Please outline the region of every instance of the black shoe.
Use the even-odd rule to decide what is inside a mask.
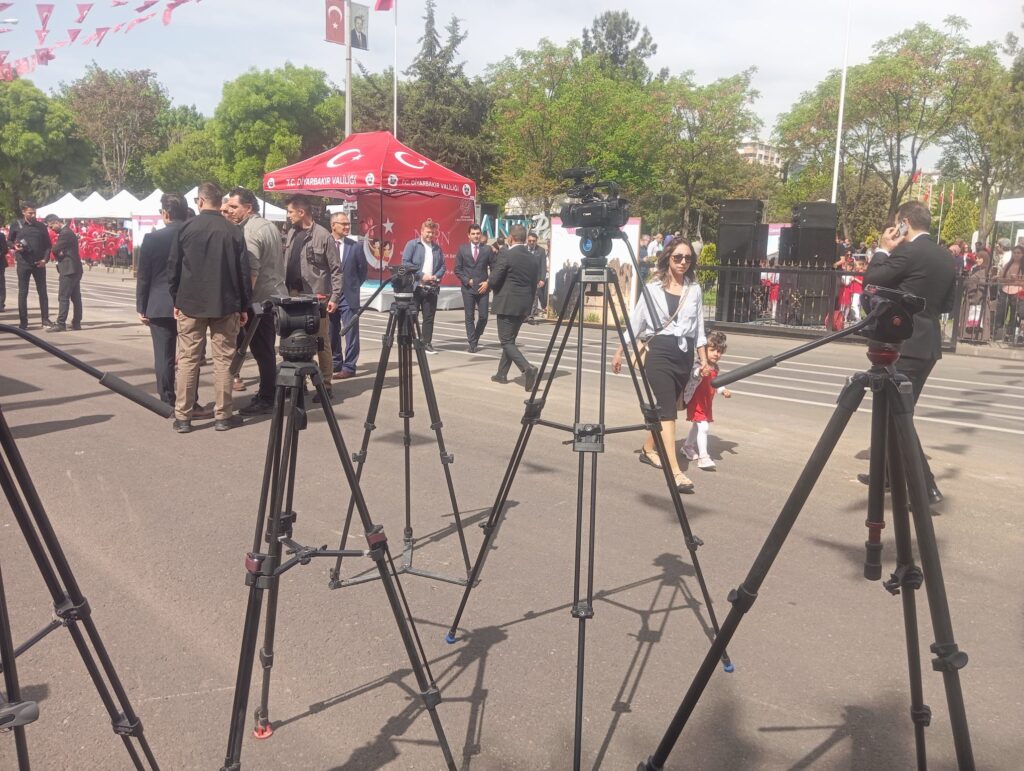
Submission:
[[[46,329],[47,333],[60,332],[67,332],[67,326],[63,324],[51,323]]]
[[[318,392],[312,396],[312,402],[316,404],[320,404],[321,402],[320,393]],[[327,391],[328,399],[329,401],[333,399],[333,394],[332,389],[328,388]]]
[[[944,500],[944,496],[934,484],[928,487],[928,496],[930,504],[939,504]]]
[[[538,368],[532,366],[527,368],[524,374],[525,376],[525,390],[532,393],[537,380],[539,372]]]
[[[192,432],[191,420],[179,420],[175,419],[173,423],[173,430],[178,433],[183,434]]]
[[[870,474],[861,473],[857,475],[857,480],[861,483],[865,485],[870,485]],[[884,486],[884,490],[887,492],[891,489],[887,481]]]
[[[437,353],[430,343],[427,343],[424,347],[425,352],[428,354],[433,355]]]
[[[19,324],[18,327],[21,330],[27,331],[28,329],[28,325],[26,324]]]
[[[257,416],[272,413],[274,409],[274,402],[268,401],[256,396],[246,405],[238,410],[238,414],[244,416]]]
[[[467,349],[467,352],[471,353],[475,353],[478,351],[478,347],[474,344],[470,344]]]
[[[79,322],[78,324],[72,324],[71,329],[74,331],[80,331],[82,330],[82,326]]]
[[[215,420],[214,427],[216,431],[227,431],[243,425],[243,421],[241,415],[232,415],[231,417],[224,419],[219,419]]]
[[[491,376],[491,381],[497,383],[502,384],[506,384],[510,381],[505,377],[503,377],[496,374]]]

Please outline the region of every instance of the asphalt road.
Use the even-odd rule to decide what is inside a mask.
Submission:
[[[260,419],[223,435],[207,425],[187,436],[49,355],[8,334],[0,337],[0,403],[154,751],[164,769],[219,768],[224,757],[246,597],[243,560],[252,543],[269,423]],[[837,448],[729,649],[736,673],[716,672],[666,767],[702,769],[773,768],[900,769],[914,766],[901,602],[862,577],[866,490],[855,478],[867,465],[869,395]],[[451,647],[443,640],[462,592],[457,586],[410,575],[401,579],[444,701],[438,709],[460,769],[565,769],[571,762],[578,623],[568,613],[573,594],[577,459],[560,432],[537,426],[512,488],[507,517]],[[1019,666],[1024,628],[1020,482],[1024,459],[1024,364],[948,355],[938,366],[919,404],[917,425],[946,499],[934,520],[956,640],[971,658],[961,676],[978,769],[1018,769],[1023,751],[1024,677]],[[709,617],[661,475],[637,462],[640,435],[611,435],[599,463],[593,618],[588,624],[583,752],[585,768],[633,768],[656,747],[709,643]],[[331,591],[324,559],[283,575],[270,705],[275,735],[262,743],[246,733],[242,766],[252,769],[441,769],[441,758],[379,582]],[[845,377],[866,367],[861,345],[834,344],[736,384],[732,400],[716,399],[712,440],[715,474],[691,469],[698,491],[684,499],[688,520],[705,544],[697,553],[720,619],[728,612],[727,593],[741,582],[826,422]],[[460,510],[473,556],[520,428],[524,390],[489,382],[499,354],[492,322],[479,355],[466,353],[460,311],[438,314],[432,369]],[[41,718],[27,730],[35,768],[120,769],[130,766],[66,631],[58,630],[18,659],[23,689],[40,704]],[[134,315],[134,285],[119,274],[94,271],[84,277],[85,329],[45,338],[100,369],[152,390],[150,342]],[[411,448],[415,567],[455,576],[464,570],[436,445],[417,377]],[[298,542],[336,545],[349,496],[322,414],[313,416],[301,440],[295,502]],[[371,511],[399,550],[403,524],[402,428],[392,365],[371,441],[363,485]],[[52,604],[6,504],[0,503],[0,553],[15,639],[21,641],[52,618]],[[335,410],[351,453],[361,440],[385,316],[371,312],[364,320],[361,376],[335,385]],[[929,666],[932,635],[924,592],[918,596],[925,697],[934,714],[927,736],[932,769],[956,767],[942,680]],[[640,418],[629,378],[608,378],[607,424],[634,425]],[[787,349],[787,341],[731,334],[724,369]],[[575,403],[571,361],[564,360],[543,417],[572,423]],[[592,331],[584,346],[582,420],[596,419],[600,354]],[[552,330],[538,325],[521,333],[528,359],[538,362]],[[7,271],[9,305],[0,322],[16,324],[13,271]],[[0,768],[14,767],[13,740],[0,735]],[[884,578],[893,569],[892,527],[885,529]],[[210,373],[205,371],[200,394],[210,400]],[[259,695],[256,676],[249,711]]]

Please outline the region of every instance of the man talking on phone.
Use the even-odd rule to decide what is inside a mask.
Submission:
[[[915,200],[902,204],[897,211],[894,226],[886,228],[865,274],[865,283],[899,290],[925,299],[926,307],[914,316],[914,329],[912,337],[903,343],[900,356],[895,365],[897,371],[907,376],[912,385],[915,406],[936,361],[942,357],[940,315],[952,311],[956,270],[950,253],[930,239],[930,210],[924,203]],[[922,449],[921,460],[926,477],[929,499],[934,504],[944,500]],[[857,478],[866,484],[869,476],[861,473]]]

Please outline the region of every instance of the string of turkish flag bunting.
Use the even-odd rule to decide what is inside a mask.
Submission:
[[[53,18],[57,3],[35,3],[40,25],[35,31],[38,46],[33,54],[7,62],[10,51],[0,49],[0,81],[8,81],[33,72],[39,66],[45,66],[55,58],[58,50],[76,44],[80,46],[101,45],[108,34],[127,34],[140,25],[160,15],[163,25],[171,25],[175,9],[192,2],[198,3],[202,0],[112,0],[109,7],[131,6],[132,17],[108,26],[98,26],[88,35],[80,38],[83,28],[79,26],[66,28],[66,37],[47,46],[45,42],[51,31],[50,24]],[[83,25],[97,3],[61,3],[60,11],[65,11],[65,6],[75,5],[75,9],[69,18],[74,25]],[[0,2],[0,14],[18,4],[14,2]],[[0,35],[14,31],[14,27],[4,26],[0,21]],[[163,6],[161,14],[159,7]]]

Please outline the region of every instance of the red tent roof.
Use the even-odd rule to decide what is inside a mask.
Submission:
[[[475,183],[399,143],[389,131],[353,134],[333,149],[264,175],[264,190],[288,193],[305,193],[323,196],[349,196],[360,191],[379,191],[388,195],[415,194],[475,199]]]

